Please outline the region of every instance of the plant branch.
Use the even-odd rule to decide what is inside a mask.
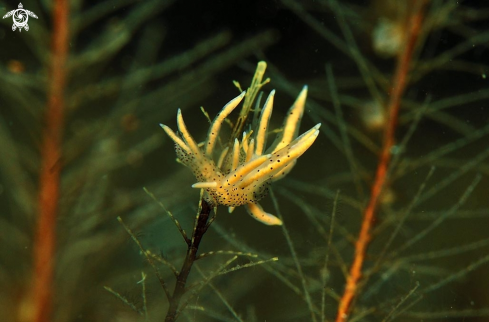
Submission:
[[[32,295],[32,321],[41,322],[51,322],[53,299],[53,282],[54,270],[57,210],[59,197],[59,187],[61,167],[61,154],[62,136],[64,121],[64,94],[66,78],[66,63],[68,51],[68,27],[69,5],[67,0],[56,0],[54,5],[53,20],[52,49],[51,62],[49,78],[47,105],[41,155],[41,163],[39,185],[39,212],[34,244],[34,273]]]
[[[213,208],[202,198],[200,211],[196,219],[190,244],[188,246],[187,253],[183,264],[178,276],[173,294],[170,300],[170,305],[164,322],[171,322],[176,321],[179,311],[180,302],[185,293],[187,280],[193,265],[197,258],[197,254],[200,243],[209,226],[208,223],[210,214]]]
[[[358,238],[355,244],[355,252],[344,292],[339,303],[336,321],[341,322],[346,321],[350,310],[352,302],[356,295],[360,280],[362,276],[362,269],[366,254],[366,252],[371,240],[371,230],[375,219],[375,215],[378,208],[383,188],[387,180],[387,174],[391,158],[391,149],[395,142],[395,133],[401,100],[407,84],[407,79],[415,46],[422,27],[424,0],[418,0],[416,9],[411,16],[408,22],[408,30],[407,42],[404,49],[398,56],[397,66],[393,81],[388,108],[389,117],[386,126],[384,134],[384,141],[377,169],[368,204],[364,211],[363,220]]]

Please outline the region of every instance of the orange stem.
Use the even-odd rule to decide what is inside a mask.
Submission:
[[[34,322],[47,322],[52,321],[53,301],[53,281],[55,261],[56,224],[59,195],[59,189],[61,166],[61,150],[64,119],[64,95],[66,71],[65,67],[68,49],[68,16],[69,12],[68,1],[64,0],[56,0],[54,5],[52,51],[48,90],[48,97],[41,154],[41,163],[39,185],[39,215],[34,244],[34,274],[32,295],[33,307],[32,317]]]
[[[347,320],[349,311],[353,300],[357,293],[358,285],[362,275],[362,269],[368,247],[371,240],[371,231],[383,188],[387,180],[387,173],[391,156],[391,149],[395,142],[395,132],[401,100],[407,84],[407,75],[409,71],[413,53],[422,25],[424,1],[421,0],[417,11],[413,13],[409,20],[407,42],[403,51],[399,54],[388,107],[389,115],[384,134],[384,141],[368,205],[364,210],[363,220],[358,238],[355,244],[355,252],[344,292],[339,304],[336,322],[343,322]]]

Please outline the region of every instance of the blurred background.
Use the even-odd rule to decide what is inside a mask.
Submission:
[[[265,94],[277,89],[271,127],[278,130],[287,111],[304,84],[310,87],[301,133],[322,121],[320,136],[287,177],[273,185],[273,195],[260,202],[268,212],[283,215],[285,228],[264,226],[239,208],[230,215],[223,207],[202,242],[200,252],[230,251],[200,259],[191,273],[185,308],[178,321],[334,321],[345,283],[361,221],[373,181],[387,121],[387,106],[398,59],[405,47],[409,20],[417,6],[397,0],[299,1],[205,1],[145,0],[70,1],[67,15],[67,58],[63,65],[52,45],[60,19],[54,11],[63,1],[22,1],[23,7],[37,15],[28,19],[29,30],[12,31],[12,16],[0,21],[0,321],[162,321],[169,305],[151,266],[116,217],[120,216],[144,247],[153,253],[162,276],[172,288],[176,280],[167,261],[179,269],[187,247],[162,205],[175,216],[189,234],[192,230],[200,193],[190,185],[196,181],[191,172],[176,161],[173,144],[157,124],[163,123],[176,130],[176,111],[181,108],[190,131],[198,141],[204,140],[209,124],[200,106],[212,117],[239,92],[233,82],[238,81],[243,89],[249,86],[258,61],[266,61],[271,82],[263,87]],[[489,232],[489,144],[489,7],[486,1],[423,0],[421,32],[416,46],[396,128],[397,139],[365,263],[364,278],[351,310],[349,321],[486,321],[489,315]],[[37,320],[32,297],[34,292],[39,222],[43,207],[38,198],[44,183],[41,173],[59,168],[59,196],[51,195],[57,210],[50,226],[55,233],[53,264],[50,320]],[[53,86],[63,91],[62,109],[60,155],[50,169],[43,165]],[[19,7],[16,1],[0,1],[1,16]],[[66,79],[64,84],[57,84],[52,70],[60,70]]]

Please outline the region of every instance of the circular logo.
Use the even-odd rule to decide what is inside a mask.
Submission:
[[[21,28],[27,25],[28,19],[28,15],[24,9],[16,9],[15,12],[13,16],[13,21],[15,25],[19,28]]]

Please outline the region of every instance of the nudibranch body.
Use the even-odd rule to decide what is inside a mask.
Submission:
[[[216,117],[212,123],[205,142],[198,144],[192,137],[186,127],[180,110],[178,110],[177,121],[180,136],[174,133],[167,125],[160,125],[174,142],[177,156],[182,163],[191,169],[198,182],[191,186],[205,190],[204,197],[209,204],[213,206],[223,205],[229,207],[230,212],[237,206],[245,205],[249,213],[256,219],[268,225],[278,225],[282,223],[280,219],[264,211],[257,202],[267,195],[269,187],[271,183],[284,177],[294,166],[298,157],[302,155],[312,144],[318,136],[320,124],[318,124],[297,138],[299,125],[303,114],[307,92],[307,86],[305,86],[290,109],[284,122],[282,129],[275,142],[271,147],[265,150],[269,122],[272,111],[275,91],[270,93],[261,112],[256,128],[243,133],[242,141],[235,139],[233,146],[222,151],[217,163],[213,159],[213,155],[220,129],[224,121],[243,99],[245,91],[229,102]]]

